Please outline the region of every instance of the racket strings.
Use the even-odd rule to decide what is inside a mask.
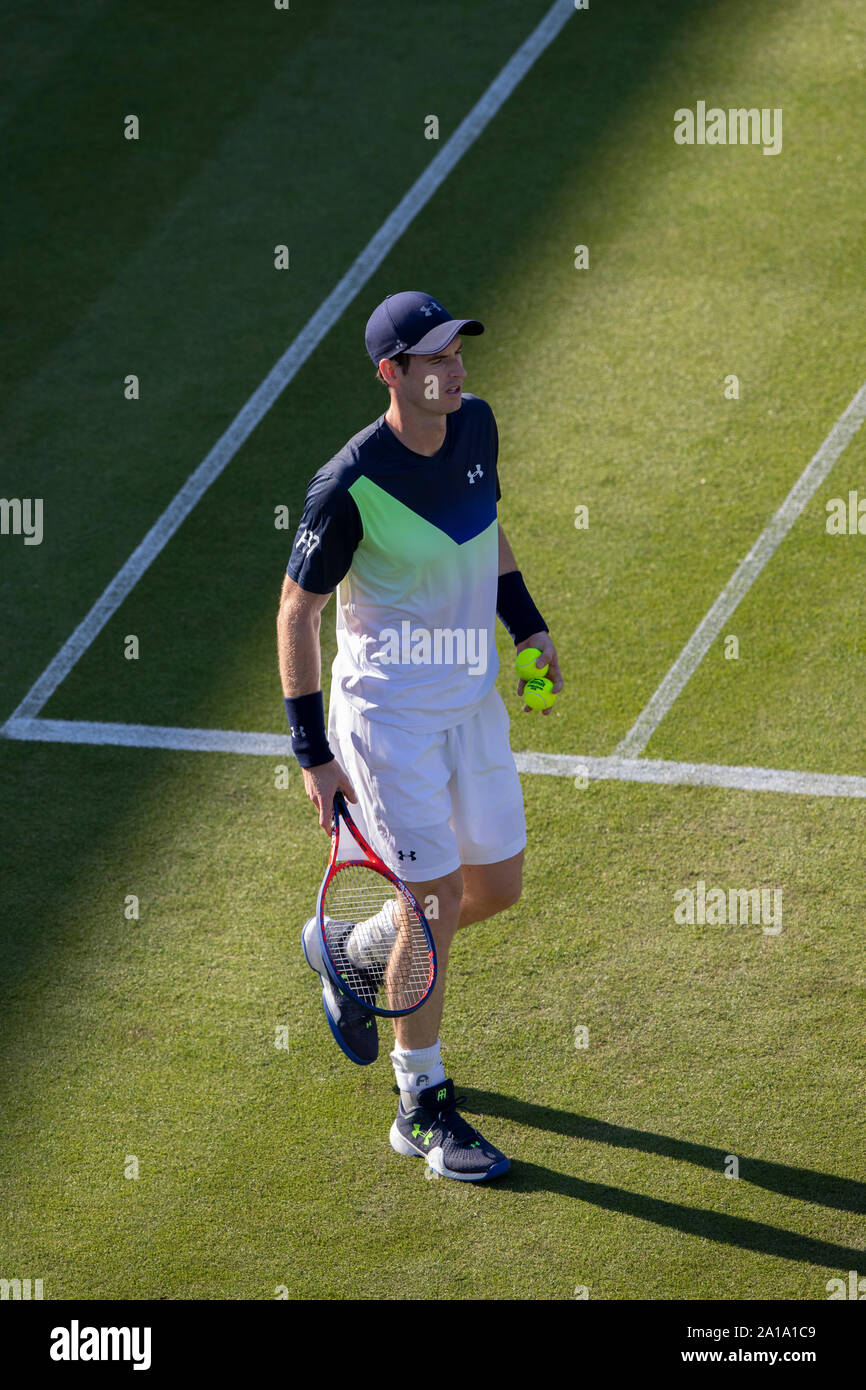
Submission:
[[[373,867],[361,864],[338,865],[324,896],[323,913],[325,938],[335,969],[354,995],[364,1003],[375,1006],[379,1004],[394,1010],[410,1008],[424,998],[429,986],[431,967],[430,947],[420,915],[407,897]]]

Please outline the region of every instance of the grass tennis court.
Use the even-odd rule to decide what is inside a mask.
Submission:
[[[249,754],[4,737],[2,984],[2,1277],[43,1278],[45,1299],[445,1299],[678,1299],[825,1300],[828,1280],[865,1269],[862,1071],[864,790],[829,795],[653,782],[523,774],[529,838],[521,903],[458,937],[450,967],[442,1052],[469,1114],[512,1159],[511,1175],[488,1189],[431,1180],[387,1146],[396,1100],[386,1046],[374,1067],[355,1069],[334,1048],[299,944],[328,852],[291,755],[277,676],[274,627],[279,589],[310,475],[388,404],[364,351],[364,321],[387,292],[418,287],[487,325],[466,347],[467,389],[491,402],[500,430],[501,521],[562,658],[567,687],[549,718],[521,714],[506,630],[497,629],[514,752],[594,759],[612,756],[735,571],[863,385],[865,21],[845,2],[601,3],[573,12],[38,712],[38,719],[284,736],[285,753]],[[34,7],[12,6],[1,125],[10,191],[4,236],[8,336],[0,429],[3,497],[44,499],[43,543],[1,535],[3,639],[0,720],[6,721],[293,340],[545,14],[547,0],[393,9],[336,0],[274,8],[82,0],[60,26]],[[866,779],[864,535],[828,535],[826,502],[866,490],[866,431],[855,432],[644,747],[647,759]],[[784,110],[783,147],[676,145],[674,111],[697,104]],[[700,882],[725,889],[782,889],[783,929],[675,921],[676,893]],[[323,672],[334,656],[334,600],[323,612]],[[423,138],[429,113],[439,116],[439,142]],[[138,141],[122,134],[130,112],[141,119]],[[275,246],[289,246],[289,269],[274,269]]]

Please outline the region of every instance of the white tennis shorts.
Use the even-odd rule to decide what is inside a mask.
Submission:
[[[483,865],[508,859],[524,848],[527,840],[522,791],[509,740],[509,714],[496,688],[492,687],[469,719],[444,732],[418,734],[367,719],[337,694],[330,702],[328,736],[331,747],[350,779],[360,801],[347,804],[352,817],[372,848],[397,875],[411,883],[439,878],[464,865]]]

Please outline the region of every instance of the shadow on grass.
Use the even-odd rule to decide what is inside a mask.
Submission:
[[[507,1183],[512,1191],[547,1190],[690,1234],[784,1258],[839,1269],[863,1268],[864,1250],[822,1241],[744,1218],[670,1202],[559,1173],[536,1164],[514,1161]],[[561,1134],[566,1137],[649,1153],[701,1166],[721,1175],[724,1169],[726,1150],[601,1121],[567,1111],[526,1102],[512,1096],[466,1088],[464,1113],[502,1117],[526,1126]],[[782,1195],[857,1214],[866,1211],[866,1184],[838,1176],[740,1156],[739,1179]]]
[[[709,1210],[668,1202],[623,1189],[614,1188],[568,1176],[531,1163],[515,1162],[506,1181],[513,1192],[549,1190],[605,1209],[622,1213],[687,1234],[801,1263],[824,1266],[835,1271],[863,1268],[865,1251],[804,1236],[759,1222]]]
[[[499,1093],[464,1089],[470,1107],[477,1113],[501,1116],[525,1125],[588,1141],[641,1151],[690,1163],[721,1173],[729,1150],[698,1144],[651,1132],[616,1125],[558,1109],[538,1105]],[[866,1183],[835,1175],[739,1156],[739,1179],[782,1195],[853,1213],[866,1213]]]

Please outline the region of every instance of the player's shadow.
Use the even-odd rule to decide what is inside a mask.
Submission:
[[[836,1245],[748,1219],[671,1202],[560,1173],[530,1162],[514,1161],[508,1180],[509,1190],[526,1191],[548,1190],[691,1234],[788,1259],[839,1269],[863,1268],[864,1249]],[[554,1108],[538,1105],[503,1094],[465,1088],[466,1104],[460,1108],[465,1115],[499,1116],[529,1127],[547,1130],[584,1141],[632,1149],[695,1164],[721,1176],[725,1170],[726,1150],[613,1124]],[[866,1212],[866,1184],[837,1176],[739,1156],[739,1179],[783,1195],[856,1214]]]

